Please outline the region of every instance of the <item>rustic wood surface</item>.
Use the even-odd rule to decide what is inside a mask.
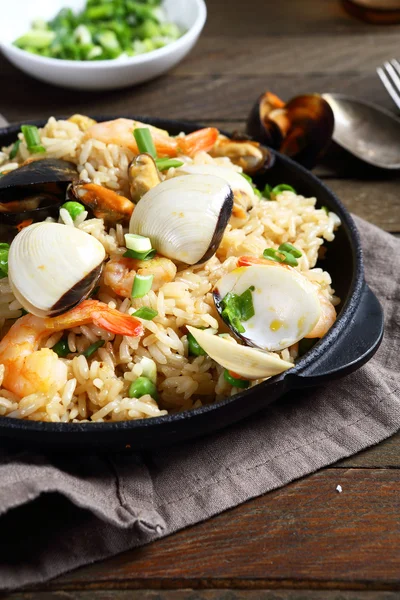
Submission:
[[[254,600],[388,600],[400,599],[400,435],[368,450],[312,475],[148,546],[76,571],[30,590],[0,597],[11,600]],[[399,53],[400,26],[371,26],[348,17],[337,0],[254,0],[247,4],[239,0],[208,0],[209,20],[199,43],[189,57],[167,75],[136,88],[95,94],[56,89],[28,78],[0,58],[0,112],[13,121],[79,112],[98,114],[134,113],[197,121],[230,130],[244,128],[247,113],[258,94],[269,88],[286,99],[297,93],[319,91],[346,92],[395,110],[374,72],[377,65]],[[315,172],[324,179],[354,213],[397,235],[400,231],[400,176],[367,168],[333,147]],[[335,489],[339,483],[344,490],[340,495]]]

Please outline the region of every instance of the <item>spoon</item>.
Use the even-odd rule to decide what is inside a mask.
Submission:
[[[341,94],[325,93],[321,95],[330,105],[334,114],[335,122],[334,132],[332,138],[337,144],[362,160],[374,166],[389,170],[400,169],[400,120],[388,111],[373,104],[366,102]]]

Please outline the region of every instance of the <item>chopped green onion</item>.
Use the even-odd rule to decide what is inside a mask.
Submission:
[[[284,243],[279,246],[278,250],[281,252],[287,252],[291,254],[296,258],[300,258],[302,256],[302,252],[296,248],[296,247],[289,243]]]
[[[8,259],[9,249],[10,247],[8,243],[0,243],[0,278],[4,278],[8,276]]]
[[[253,181],[251,177],[247,174],[243,172],[241,172],[240,175],[248,181],[248,182],[252,184]]]
[[[74,201],[69,201],[65,203],[59,207],[67,210],[71,217],[73,221],[81,214],[86,210],[84,205],[78,202]]]
[[[134,312],[132,316],[140,318],[146,320],[151,320],[155,318],[158,314],[158,311],[155,310],[149,307],[142,307],[140,308]]]
[[[100,340],[92,344],[84,351],[81,354],[87,358],[89,358],[101,347],[105,344],[105,340]]]
[[[142,376],[146,377],[156,385],[157,379],[157,367],[155,362],[147,357],[143,356],[138,364],[142,367]]]
[[[24,136],[28,149],[32,153],[42,153],[46,151],[44,147],[41,145],[41,141],[38,129],[36,126],[28,125],[22,125],[21,130]]]
[[[291,253],[277,249],[271,248],[266,248],[263,253],[263,257],[268,259],[282,264],[286,264],[290,266],[298,266],[298,261]]]
[[[52,348],[52,349],[59,357],[64,358],[71,352],[68,345],[68,341],[67,338],[61,338]]]
[[[261,198],[263,197],[261,192],[258,188],[254,188],[254,192],[257,197]]]
[[[174,159],[162,158],[154,160],[157,167],[161,172],[170,168],[178,168],[184,165],[185,164],[181,161]]]
[[[221,315],[223,319],[227,321],[240,333],[244,333],[245,329],[241,323],[250,319],[255,314],[252,296],[252,292],[255,288],[252,286],[240,295],[230,292],[222,299],[221,303],[222,311]]]
[[[262,192],[262,197],[268,199],[266,200],[271,200],[272,198],[271,199],[272,186],[271,186],[268,184],[266,184],[263,191]]]
[[[35,50],[42,50],[48,48],[54,40],[56,36],[55,32],[47,30],[32,29],[25,34],[19,37],[14,43],[18,48],[24,49],[27,47],[31,48]]]
[[[329,215],[329,210],[327,206],[322,206],[321,209],[322,210],[328,215]],[[10,157],[11,159],[11,154]]]
[[[124,236],[125,240],[126,248],[133,251],[140,253],[147,252],[152,249],[152,246],[150,238],[139,235],[133,234],[125,234]]]
[[[134,137],[140,153],[146,153],[150,154],[153,158],[157,158],[157,154],[152,136],[149,128],[135,128],[133,132]]]
[[[228,383],[237,388],[244,389],[248,388],[250,384],[250,381],[248,380],[243,379],[234,377],[226,368],[224,371],[224,378]]]
[[[151,396],[154,400],[158,401],[158,395],[156,385],[147,377],[142,376],[132,382],[129,388],[128,394],[130,398],[140,398],[147,394]]]
[[[133,283],[131,294],[132,299],[136,298],[140,298],[144,296],[151,290],[153,280],[155,275],[144,275],[136,274]]]
[[[15,143],[13,145],[9,155],[9,159],[11,159],[11,160],[15,158],[18,152],[21,141],[20,139],[17,139]]]
[[[312,348],[319,340],[318,338],[304,338],[299,341],[298,348],[298,356],[300,357],[302,356]]]
[[[189,355],[196,356],[203,356],[207,354],[204,350],[198,343],[194,336],[189,332],[188,331],[187,335],[189,354]]]
[[[129,258],[140,260],[149,260],[153,258],[156,254],[157,251],[154,249],[144,252],[137,252],[133,250],[128,249],[124,254],[123,256]]]
[[[21,317],[26,315],[28,314],[28,310],[27,312],[24,308],[19,309],[21,310]]]
[[[296,190],[291,186],[287,184],[279,184],[272,189],[272,193],[275,197],[276,196],[284,191],[290,191],[294,193],[296,193]]]

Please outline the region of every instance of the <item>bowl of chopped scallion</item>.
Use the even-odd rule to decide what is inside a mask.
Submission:
[[[16,66],[30,75],[51,84],[78,89],[95,90],[115,89],[139,83],[161,75],[182,60],[195,44],[203,28],[206,18],[206,8],[204,0],[35,0],[20,0],[9,4],[6,12],[0,22],[0,47],[6,57]]]

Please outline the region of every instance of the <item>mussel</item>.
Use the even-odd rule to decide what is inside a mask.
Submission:
[[[331,140],[334,127],[334,116],[331,108],[327,102],[318,94],[301,95],[293,98],[285,104],[276,96],[270,92],[266,93],[259,97],[250,113],[247,124],[247,132],[257,140],[289,156],[307,168],[312,168],[318,159],[325,151]]]
[[[0,178],[0,224],[12,226],[16,226],[22,222],[32,222],[41,221],[50,216],[54,217],[58,216],[58,208],[65,198],[65,191],[71,182],[78,179],[78,173],[74,164],[63,160],[46,158],[31,161],[14,170],[7,173]]]
[[[136,156],[129,165],[128,170],[128,178],[131,197],[133,202],[136,203],[144,196],[144,194],[161,182],[161,177],[153,157],[147,153],[141,153]]]
[[[235,133],[230,138],[220,135],[212,148],[209,152],[212,157],[228,157],[235,164],[241,167],[246,174],[253,176],[262,174],[273,165],[274,160],[274,156],[269,149],[245,135],[246,134]]]
[[[92,292],[101,273],[105,252],[103,245],[94,237],[76,228],[56,223],[42,222],[25,227],[12,241],[9,252],[8,265],[9,280],[14,294],[25,310],[39,317],[56,316],[69,310],[78,304]]]
[[[133,233],[149,237],[153,246],[164,256],[191,265],[207,261],[217,250],[232,212],[233,200],[233,193],[227,182],[217,176],[192,174],[173,178],[162,182],[145,194],[136,206],[131,218],[129,230]]]
[[[302,274],[289,266],[266,261],[265,264],[256,264],[238,267],[220,279],[213,290],[214,301],[219,314],[235,334],[247,344],[267,351],[279,351],[292,345],[310,333],[318,322],[321,312],[321,306],[315,286]],[[246,306],[251,308],[248,312],[246,320],[232,318],[234,307],[228,305],[233,299],[242,297],[246,292]]]
[[[106,225],[114,225],[118,223],[128,224],[134,205],[130,200],[110,189],[100,185],[79,181],[69,185],[67,191],[67,195],[70,199],[77,200],[86,206],[93,214],[97,218],[103,219]]]

